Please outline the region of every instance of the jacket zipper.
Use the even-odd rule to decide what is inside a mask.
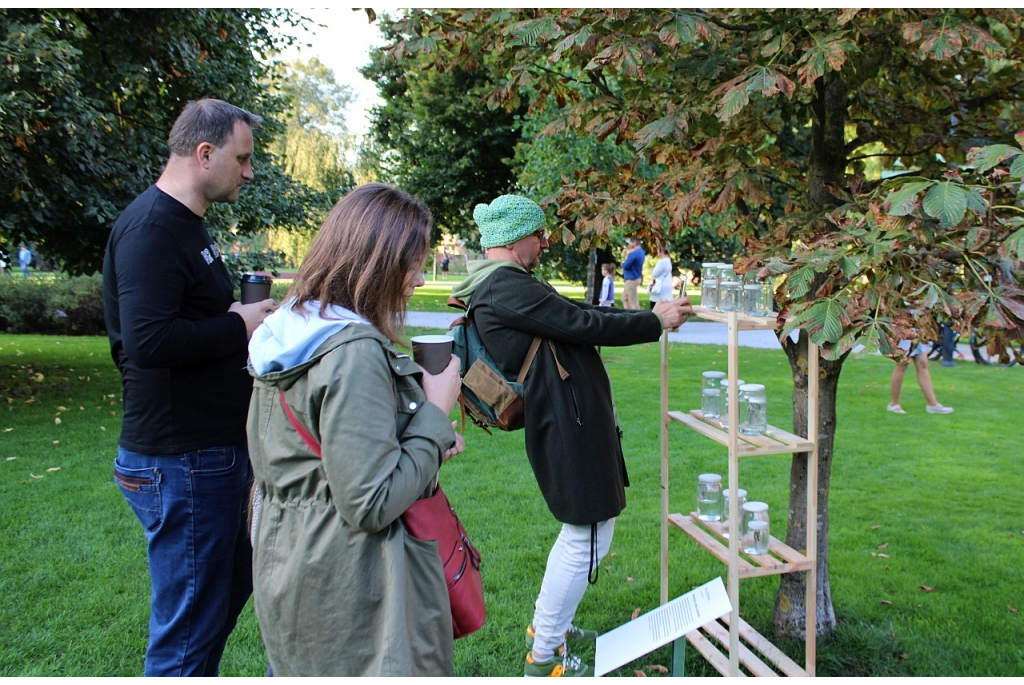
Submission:
[[[583,426],[580,414],[577,396],[574,386],[571,380],[566,381],[570,391],[570,398],[571,406],[570,408],[575,419],[577,426]]]

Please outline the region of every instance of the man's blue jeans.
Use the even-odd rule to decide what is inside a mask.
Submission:
[[[151,585],[151,607],[145,676],[217,676],[226,641],[252,590],[252,552],[247,524],[247,498],[252,479],[246,443],[242,443],[173,455],[144,455],[119,448],[114,467],[115,480],[145,530]]]

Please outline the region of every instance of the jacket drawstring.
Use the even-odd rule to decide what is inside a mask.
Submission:
[[[588,583],[592,585],[597,583],[599,575],[599,561],[597,547],[597,522],[593,522],[591,526],[590,559],[588,574]]]

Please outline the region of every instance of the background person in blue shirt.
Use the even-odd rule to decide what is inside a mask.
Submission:
[[[631,238],[628,243],[628,251],[627,256],[622,266],[623,270],[624,286],[622,298],[624,309],[640,309],[637,292],[642,280],[643,268],[645,257],[640,240],[636,238]]]

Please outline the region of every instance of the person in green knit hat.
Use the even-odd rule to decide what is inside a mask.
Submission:
[[[534,201],[519,195],[502,195],[489,204],[477,204],[474,213],[486,259],[468,263],[469,276],[453,289],[453,295],[466,302],[486,348],[508,380],[516,377],[535,335],[551,341],[555,349],[542,344],[524,383],[526,453],[550,512],[563,525],[551,550],[526,636],[525,676],[593,676],[593,667],[570,652],[569,642],[596,639],[597,631],[575,627],[575,614],[589,583],[597,582],[599,564],[610,548],[616,517],[626,505],[625,492],[628,480],[609,378],[598,352],[598,346],[623,346],[657,341],[665,329],[675,330],[694,312],[687,298],[661,301],[650,311],[605,308],[566,298],[532,274],[548,245],[545,213]]]

